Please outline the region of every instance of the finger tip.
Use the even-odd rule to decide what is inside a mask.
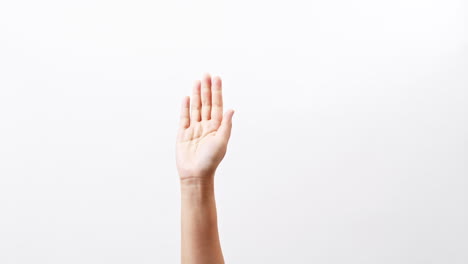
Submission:
[[[226,117],[231,118],[232,118],[233,114],[234,116],[235,110],[234,109],[230,109],[225,112],[226,116]]]
[[[202,76],[203,76],[203,80],[211,80],[211,74],[208,72],[204,72]]]
[[[216,86],[221,87],[222,81],[221,77],[217,75],[213,77],[213,82]]]
[[[195,80],[193,83],[193,88],[196,89],[199,87],[200,87],[201,83],[201,81],[199,80]]]

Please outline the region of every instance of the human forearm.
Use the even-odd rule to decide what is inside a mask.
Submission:
[[[181,215],[182,243],[181,247],[182,259],[182,264],[220,264],[224,262],[219,240],[217,222],[216,205],[215,200],[213,176],[202,178],[189,178],[181,180]]]

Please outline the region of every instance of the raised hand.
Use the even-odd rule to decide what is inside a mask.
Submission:
[[[203,77],[201,81],[197,80],[194,85],[191,101],[189,96],[183,97],[181,109],[180,124],[177,137],[176,148],[176,162],[179,175],[181,180],[193,178],[198,178],[205,179],[213,177],[217,167],[225,155],[232,128],[232,117],[235,111],[231,109],[223,113],[222,82],[220,77],[212,77],[207,72]]]

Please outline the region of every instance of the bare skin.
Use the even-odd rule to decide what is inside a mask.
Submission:
[[[181,218],[181,264],[217,264],[224,263],[218,232],[216,207],[214,191],[214,176],[217,168],[225,155],[232,128],[232,117],[235,112],[231,109],[223,113],[222,80],[218,77],[212,77],[205,73],[201,81],[197,80],[194,84],[191,98],[187,96],[182,100],[180,122],[176,143],[176,163],[180,179],[181,191]]]

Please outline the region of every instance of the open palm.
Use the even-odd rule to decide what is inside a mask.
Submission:
[[[191,101],[189,96],[184,97],[182,101],[179,131],[178,132],[176,146],[176,158],[177,168],[181,179],[185,179],[195,177],[213,177],[217,167],[223,158],[226,152],[232,126],[232,118],[234,111],[230,109],[223,114],[222,83],[220,77],[215,77],[211,78],[210,74],[205,74],[201,81],[197,80],[194,85]]]

